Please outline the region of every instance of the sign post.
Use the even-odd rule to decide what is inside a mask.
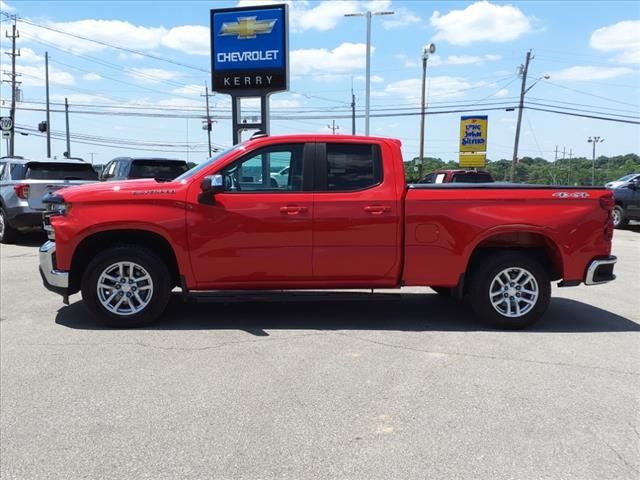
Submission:
[[[487,133],[488,129],[488,116],[462,116],[460,123],[459,160],[460,167],[469,168],[482,168],[486,166]]]
[[[233,144],[239,143],[241,131],[247,129],[257,129],[269,134],[269,96],[275,92],[288,90],[289,83],[288,32],[288,6],[283,4],[251,7],[216,9],[211,9],[212,90],[232,96],[232,114]],[[241,98],[260,98],[260,121],[251,123],[241,122]]]

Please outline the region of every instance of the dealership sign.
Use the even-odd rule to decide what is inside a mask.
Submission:
[[[459,161],[461,167],[469,167],[474,168],[486,166],[487,133],[488,123],[488,116],[462,116],[460,124]]]
[[[265,6],[211,10],[211,41],[213,90],[226,93],[257,94],[284,90],[288,90],[288,18],[286,5],[269,5]]]

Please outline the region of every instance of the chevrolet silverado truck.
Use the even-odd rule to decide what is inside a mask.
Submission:
[[[542,317],[550,302],[551,282],[559,281],[559,286],[594,285],[612,281],[616,257],[611,256],[613,198],[607,189],[489,184],[406,184],[399,140],[353,136],[301,135],[297,136],[258,136],[221,153],[169,182],[141,179],[62,189],[45,200],[49,208],[43,219],[51,239],[40,248],[40,271],[46,288],[62,295],[68,304],[68,296],[80,291],[86,307],[107,325],[124,328],[146,325],[164,312],[173,289],[178,286],[186,296],[214,290],[365,289],[430,286],[438,293],[460,299],[466,298],[479,318],[503,328],[524,328]],[[290,164],[286,183],[273,185],[270,165],[273,159]]]

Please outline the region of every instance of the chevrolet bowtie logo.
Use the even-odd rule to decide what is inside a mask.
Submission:
[[[254,17],[239,17],[237,22],[227,22],[223,23],[218,36],[236,36],[240,39],[251,39],[256,38],[256,34],[267,34],[271,33],[275,24],[278,19],[260,20],[256,20],[257,17],[253,16]]]

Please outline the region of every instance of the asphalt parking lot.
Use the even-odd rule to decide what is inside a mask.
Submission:
[[[368,479],[639,479],[640,469],[640,227],[615,233],[614,252],[619,258],[616,281],[604,286],[554,289],[555,298],[544,320],[530,331],[506,332],[488,329],[475,322],[464,307],[424,289],[403,289],[401,293],[324,293],[247,297],[218,296],[205,303],[174,303],[159,324],[145,330],[105,330],[94,322],[75,295],[69,307],[43,288],[37,270],[37,239],[1,248],[0,345],[0,478],[5,479]]]

